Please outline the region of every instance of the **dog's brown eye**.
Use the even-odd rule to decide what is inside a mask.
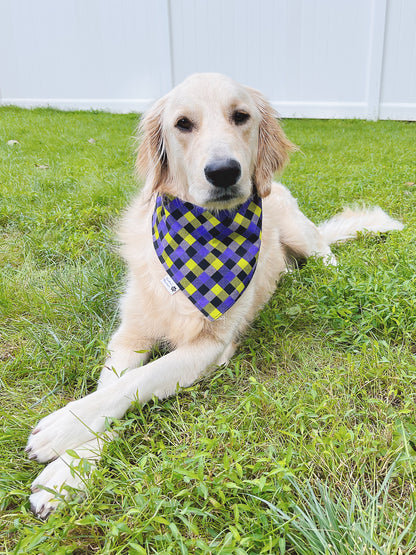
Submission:
[[[193,127],[194,127],[192,122],[187,118],[186,117],[182,117],[176,122],[175,127],[181,131],[188,132],[192,131]]]
[[[249,117],[251,116],[247,113],[242,111],[235,111],[232,115],[232,119],[235,124],[237,125],[241,125],[248,121]]]

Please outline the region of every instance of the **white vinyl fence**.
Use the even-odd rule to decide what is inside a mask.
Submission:
[[[416,0],[0,0],[0,103],[29,107],[49,105],[66,109],[101,109],[119,112],[141,111],[188,75],[195,72],[212,71],[226,73],[241,82],[263,91],[283,117],[394,119],[416,120]]]

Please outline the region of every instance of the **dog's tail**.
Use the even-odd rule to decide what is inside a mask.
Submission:
[[[366,231],[383,233],[389,231],[403,229],[403,224],[387,215],[381,208],[377,207],[370,209],[358,210],[346,209],[332,218],[322,223],[318,226],[320,232],[324,240],[328,245],[339,242],[345,241],[356,237],[358,232]]]

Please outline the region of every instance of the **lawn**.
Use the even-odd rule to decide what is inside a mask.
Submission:
[[[62,112],[44,109],[0,108],[0,439],[0,552],[22,554],[276,554],[416,554],[416,412],[416,212],[415,123],[389,122],[287,120],[283,127],[299,148],[282,179],[298,199],[301,209],[317,223],[349,204],[378,205],[406,224],[405,230],[382,236],[362,235],[355,241],[334,247],[340,265],[328,268],[315,258],[283,279],[265,310],[259,315],[229,365],[169,400],[135,407],[116,426],[120,437],[108,447],[82,501],[69,501],[45,523],[29,512],[29,487],[41,466],[26,459],[23,449],[29,432],[39,418],[94,389],[109,338],[117,323],[117,299],[123,287],[124,268],[118,256],[114,230],[121,212],[138,188],[132,176],[137,116],[91,112]]]

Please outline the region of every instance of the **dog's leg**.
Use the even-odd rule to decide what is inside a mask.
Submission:
[[[296,258],[304,259],[313,256],[321,257],[326,265],[337,265],[337,261],[329,245],[324,240],[316,225],[300,212],[301,218],[298,216],[299,227],[294,234],[290,234],[285,230],[281,239],[283,245],[288,248],[290,252],[294,254]]]
[[[231,338],[226,343],[205,339],[181,346],[174,351],[157,360],[153,361],[142,367],[134,369],[123,375],[115,382],[103,387],[79,400],[71,402],[66,406],[41,420],[29,438],[27,448],[30,458],[43,462],[53,459],[66,451],[92,439],[104,431],[107,419],[121,418],[134,400],[144,403],[154,396],[163,399],[175,393],[177,386],[189,386],[211,366],[218,361]]]
[[[317,226],[302,213],[295,198],[291,194],[287,188],[280,184],[273,184],[276,191],[275,197],[272,201],[272,206],[274,211],[278,212],[279,217],[272,220],[279,229],[280,241],[291,252],[297,257],[302,258],[307,258],[313,255],[318,256],[323,258],[326,264],[336,265],[336,260],[329,246]]]
[[[72,489],[82,492],[85,488],[88,477],[101,457],[101,453],[105,442],[110,441],[114,435],[104,431],[89,441],[77,445],[74,452],[61,454],[57,459],[47,465],[32,484],[32,493],[30,500],[32,511],[40,517],[45,518],[54,510],[62,499],[68,498],[71,494]],[[101,373],[98,388],[107,386],[115,382],[125,373],[144,364],[149,359],[149,351],[153,342],[148,339],[137,340],[138,333],[144,333],[137,322],[131,322],[127,315],[109,343],[109,355]]]
[[[32,493],[29,499],[32,512],[41,518],[46,519],[64,499],[67,499],[77,491],[81,495],[85,489],[88,479],[101,457],[104,442],[112,440],[114,434],[105,432],[90,440],[78,446],[72,451],[63,453],[55,460],[49,463],[33,482],[31,487]],[[126,372],[145,363],[149,355],[149,341],[138,341],[127,332],[131,327],[122,324],[109,343],[109,355],[101,372],[98,388],[104,387],[115,382]]]
[[[217,362],[217,365],[220,366],[228,363],[231,358],[234,354],[237,348],[238,344],[236,341],[231,341],[227,347],[225,349],[220,357]]]
[[[149,358],[153,341],[146,339],[136,339],[137,330],[130,325],[122,324],[112,338],[108,346],[109,355],[105,363],[101,372],[98,384],[98,388],[107,386],[115,382],[125,373],[146,363]],[[134,335],[130,332],[134,330]]]
[[[84,489],[88,471],[83,474],[76,469],[86,460],[92,470],[99,459],[104,442],[109,438],[109,432],[104,432],[106,418],[120,418],[136,398],[141,404],[151,399],[153,395],[162,399],[175,393],[177,386],[189,386],[221,358],[225,350],[229,351],[229,345],[212,340],[204,340],[185,345],[157,360],[124,374],[116,381],[77,401],[71,403],[42,420],[29,438],[28,447],[31,458],[35,458],[40,462],[48,460],[58,455],[57,459],[47,465],[43,471],[33,483],[30,501],[33,512],[42,518],[46,518],[56,507],[62,499],[69,496],[66,486],[80,490]],[[77,454],[64,452],[74,446]]]
[[[135,282],[133,275],[130,280],[126,291],[120,300],[121,324],[110,340],[108,347],[108,356],[100,375],[98,387],[104,387],[116,381],[123,374],[148,362],[150,351],[155,342],[155,338],[150,329],[149,319],[146,308],[146,298],[139,283]]]
[[[31,488],[32,493],[29,499],[32,512],[42,519],[46,519],[57,507],[62,500],[69,498],[74,490],[81,494],[85,489],[87,480],[92,472],[101,456],[104,443],[111,440],[114,435],[110,432],[104,433],[76,448],[76,453],[71,452],[62,454],[55,460],[49,463],[33,482]]]

